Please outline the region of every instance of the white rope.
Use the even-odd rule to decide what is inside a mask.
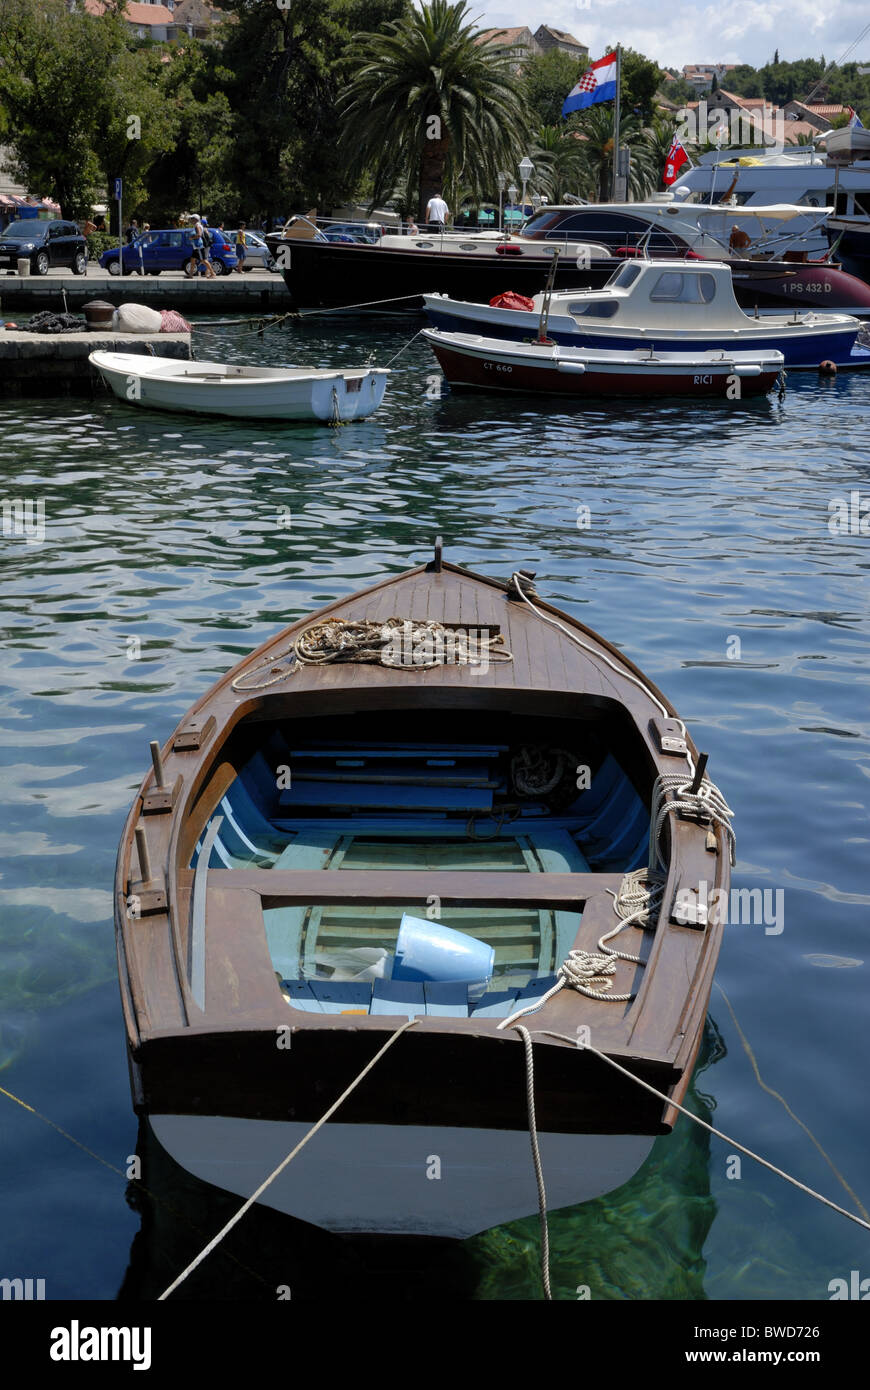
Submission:
[[[870,1232],[870,1222],[840,1206],[715,1127],[701,1119],[691,1111],[637,1076],[591,1044],[581,1042],[578,1038],[548,1030],[536,1030],[540,1035],[555,1038],[591,1052],[626,1077],[670,1107],[674,1108],[698,1125],[763,1166],[801,1191]]]
[[[665,864],[660,842],[662,827],[668,815],[681,812],[709,820],[723,828],[729,847],[730,864],[736,864],[736,839],[731,822],[734,814],[718,787],[705,775],[696,794],[691,792],[689,779],[682,775],[667,773],[657,778],[653,789],[649,849],[649,865],[658,869]],[[666,799],[670,792],[672,799]]]
[[[870,1223],[827,1198],[718,1129],[704,1121],[685,1107],[641,1079],[591,1044],[581,1042],[579,1038],[549,1030],[536,1030],[536,1034],[560,1040],[592,1053],[668,1106],[674,1108],[700,1126],[816,1200],[869,1231]],[[533,1040],[529,1030],[522,1025],[513,1024],[514,1028],[521,1036],[524,1044],[529,1131],[539,1199],[539,1216],[541,1227],[541,1272],[545,1299],[552,1300],[549,1263],[549,1240],[545,1184],[538,1141],[534,1096]]]
[[[523,1038],[525,1057],[527,1101],[530,1141],[538,1191],[539,1213],[541,1232],[541,1266],[544,1292],[546,1300],[552,1300],[549,1264],[549,1239],[546,1194],[543,1170],[538,1142],[535,1109],[533,1047],[531,1035],[525,1027],[519,1025],[516,1030]]]
[[[296,1156],[332,1116],[400,1036],[417,1022],[417,1018],[411,1018],[399,1027],[339,1097],[293,1149],[272,1172],[217,1234],[159,1297],[158,1301],[165,1301],[210,1254]]]
[[[625,875],[619,892],[608,891],[614,901],[614,910],[620,919],[616,927],[601,936],[598,942],[599,953],[578,949],[571,950],[559,967],[557,980],[548,991],[528,1005],[514,1012],[497,1026],[497,1030],[503,1030],[513,1025],[517,1019],[539,1011],[547,1001],[567,986],[591,998],[611,1002],[628,1002],[636,996],[632,993],[611,993],[612,979],[616,972],[616,960],[623,960],[643,967],[645,963],[640,956],[613,949],[606,944],[631,924],[643,930],[654,930],[663,897],[665,876],[657,871],[652,873],[647,869],[639,869]]]

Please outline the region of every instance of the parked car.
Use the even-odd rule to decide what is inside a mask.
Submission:
[[[45,220],[26,218],[12,220],[0,236],[0,269],[16,270],[18,259],[29,259],[31,272],[37,275],[47,275],[49,270],[65,267],[82,276],[87,271],[87,250],[85,238],[74,223],[58,219]]]
[[[182,270],[189,275],[194,274],[198,265],[193,255],[193,230],[189,228],[151,230],[123,247],[123,266],[125,274],[138,273],[157,275],[163,271]],[[236,268],[238,263],[233,247],[217,229],[210,228],[212,243],[209,253],[211,262],[217,275],[228,273]],[[99,260],[100,266],[115,276],[120,273],[120,261],[118,247],[113,247],[103,253]]]
[[[246,262],[247,267],[260,266],[277,273],[278,267],[263,238],[259,233],[246,229],[246,245],[247,249]],[[237,234],[236,230],[225,230],[224,235],[234,247]]]

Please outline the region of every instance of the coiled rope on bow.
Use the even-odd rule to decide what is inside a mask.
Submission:
[[[262,689],[288,678],[298,667],[344,663],[371,663],[398,670],[421,670],[447,664],[477,666],[513,661],[513,654],[505,647],[503,634],[479,629],[468,631],[431,620],[417,621],[395,617],[385,620],[351,620],[333,617],[314,624],[303,630],[284,652],[269,658],[252,670],[240,673],[230,684],[235,691],[244,692]],[[261,682],[251,678],[269,668],[273,674]],[[294,657],[294,664],[288,669],[281,669],[278,663]]]

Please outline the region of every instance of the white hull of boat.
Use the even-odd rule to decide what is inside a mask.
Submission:
[[[438,1127],[329,1124],[321,1129],[261,1197],[262,1204],[330,1231],[463,1238],[537,1212],[538,1197],[527,1132]],[[155,1136],[167,1152],[194,1177],[247,1199],[310,1130],[311,1124],[213,1116],[153,1115],[149,1118]],[[542,1134],[538,1135],[550,1210],[591,1200],[622,1186],[640,1169],[655,1141],[651,1135]]]
[[[385,393],[388,368],[333,369],[289,369],[245,367],[97,351],[88,358],[118,399],[131,404],[169,411],[220,416],[237,419],[271,419],[292,422],[316,421],[337,423],[368,418],[379,408]]]

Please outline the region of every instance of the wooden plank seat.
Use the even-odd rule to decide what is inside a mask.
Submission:
[[[576,908],[593,895],[620,889],[623,873],[513,873],[461,871],[297,870],[237,868],[208,870],[209,887],[253,890],[267,903],[333,904],[352,900],[365,906],[389,903],[426,902],[432,894],[447,904],[491,903],[506,906],[535,905]]]

